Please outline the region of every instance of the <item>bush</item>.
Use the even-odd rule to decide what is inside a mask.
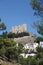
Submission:
[[[42,58],[39,62],[39,65],[43,65],[43,60]]]
[[[18,33],[17,34],[9,32],[11,33],[8,34],[8,38],[16,38],[25,36],[29,36],[29,33],[28,32],[24,32]]]
[[[31,58],[30,63],[30,65],[37,65],[37,62],[35,58]]]
[[[35,41],[38,43],[41,41],[43,41],[43,37],[37,37]]]

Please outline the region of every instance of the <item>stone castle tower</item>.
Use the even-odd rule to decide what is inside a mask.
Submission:
[[[11,30],[12,33],[16,33],[27,32],[27,28],[26,24],[24,24],[17,26],[13,26]]]

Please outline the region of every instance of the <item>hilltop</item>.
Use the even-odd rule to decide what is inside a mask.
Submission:
[[[29,33],[29,36],[25,36],[16,38],[14,38],[14,41],[18,42],[23,44],[23,45],[31,43],[33,44],[35,40],[37,37],[37,36],[31,33]]]
[[[21,24],[23,25],[13,26],[10,32],[8,33],[12,33],[12,34],[14,41],[19,42],[23,44],[30,43],[34,43],[34,42],[37,37],[36,35],[30,32],[28,32],[27,27],[27,25],[25,24]]]

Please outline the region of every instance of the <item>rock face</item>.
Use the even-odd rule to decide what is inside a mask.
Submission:
[[[11,30],[12,33],[16,33],[27,32],[27,28],[26,24],[24,24],[17,26],[13,26]]]
[[[38,37],[33,34],[31,32],[29,36],[20,37],[18,38],[14,38],[14,41],[18,42],[23,44],[23,45],[31,43],[34,43],[34,40]]]
[[[34,41],[36,38],[36,36],[30,32],[27,31],[27,27],[26,24],[22,24],[22,25],[12,27],[11,31],[10,32],[18,34],[17,33],[25,32],[29,33],[29,36],[20,37],[18,38],[14,38],[14,41],[19,42],[23,44],[32,43],[34,43]]]

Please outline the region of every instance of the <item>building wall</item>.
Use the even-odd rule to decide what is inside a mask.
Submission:
[[[26,24],[24,24],[17,26],[13,26],[11,32],[13,33],[17,33],[26,32],[27,31],[27,27]]]

